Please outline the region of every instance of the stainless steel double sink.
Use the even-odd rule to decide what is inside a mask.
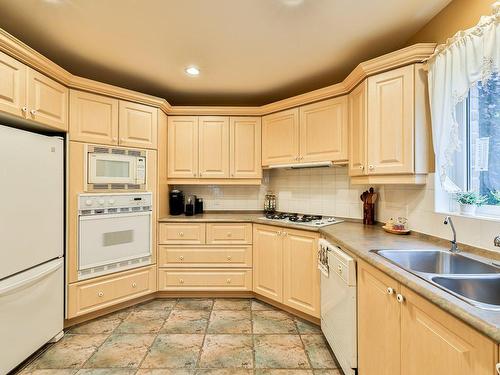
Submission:
[[[452,294],[470,304],[483,309],[500,311],[500,268],[491,263],[480,261],[461,254],[440,250],[370,250],[403,269]]]

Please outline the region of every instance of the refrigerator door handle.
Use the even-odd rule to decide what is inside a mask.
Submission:
[[[36,274],[28,278],[13,284],[2,287],[0,283],[0,296],[2,296],[13,292],[21,288],[29,285],[56,271],[64,265],[61,259],[60,261],[56,263]]]

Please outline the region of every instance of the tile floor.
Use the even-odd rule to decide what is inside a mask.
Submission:
[[[63,339],[43,350],[18,373],[25,375],[71,375],[239,375],[337,375],[341,374],[320,330],[317,326],[301,320],[271,306],[255,300],[240,299],[157,299],[73,327],[67,330]]]

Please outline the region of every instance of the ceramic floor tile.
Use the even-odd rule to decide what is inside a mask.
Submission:
[[[331,369],[337,367],[326,341],[322,335],[302,335],[302,340],[304,343],[305,349],[310,360],[312,367],[316,369]]]
[[[136,373],[135,375],[194,375],[194,370],[180,369],[139,369]]]
[[[255,371],[255,375],[313,375],[313,371],[312,370],[298,369],[258,369],[256,370]]]
[[[314,375],[343,375],[343,373],[338,369],[328,369],[324,370],[314,370]]]
[[[148,354],[142,364],[141,368],[181,368],[189,369],[195,367],[203,342],[203,335],[191,334],[159,334],[150,349]]]
[[[172,310],[177,302],[177,299],[165,298],[160,298],[162,299],[157,299],[140,304],[136,306],[137,311],[138,310]]]
[[[216,299],[214,303],[213,308],[215,310],[250,310],[251,306],[251,301],[248,299],[239,299],[227,298],[223,298],[221,299]]]
[[[106,339],[109,335],[83,335],[73,335],[67,334],[58,342],[51,347],[36,360],[32,367],[42,369],[64,369],[81,367],[85,362]]]
[[[28,370],[28,369],[20,371],[18,374],[21,375],[73,375],[79,370],[75,368],[76,369],[34,369]]]
[[[134,375],[136,371],[136,369],[129,369],[115,368],[117,369],[109,368],[101,368],[99,369],[82,369],[77,372],[76,375]]]
[[[251,301],[251,310],[261,311],[262,310],[276,310],[276,308],[268,304],[254,299],[254,300]]]
[[[180,310],[211,310],[213,305],[213,300],[211,299],[193,298],[186,298],[184,299],[179,299],[179,300],[175,306],[175,309]]]
[[[86,362],[84,367],[89,368],[114,368],[118,367],[125,368],[134,368],[138,367],[147,352],[155,337],[155,334],[114,334],[109,337],[93,356]]]
[[[237,368],[223,368],[219,369],[197,369],[195,375],[253,375],[253,370],[249,369]]]
[[[252,329],[251,315],[250,311],[224,310],[213,310],[210,318],[207,333],[218,333],[247,334],[251,333]]]
[[[307,321],[301,319],[295,318],[295,321],[299,334],[322,334],[321,327],[317,325]]]
[[[163,325],[170,313],[170,310],[138,310],[132,312],[116,329],[113,333],[157,333]]]
[[[256,368],[277,368],[281,369],[292,368],[306,369],[310,367],[308,360],[301,341],[299,335],[291,335],[281,334],[279,335],[256,335],[254,339]]]
[[[116,316],[107,316],[100,318],[96,319],[71,327],[68,331],[68,333],[75,334],[110,334],[123,320]]]
[[[198,367],[203,368],[253,368],[253,350],[252,335],[215,335],[207,334],[204,343],[200,360]]]
[[[296,327],[292,317],[287,314],[280,311],[253,311],[253,333],[258,334],[267,334],[290,333],[297,333]]]
[[[172,310],[164,325],[159,332],[164,333],[205,333],[206,328],[208,323],[208,319],[210,315],[210,311],[198,310]]]

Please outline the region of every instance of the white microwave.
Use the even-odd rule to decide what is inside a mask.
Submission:
[[[87,184],[90,190],[114,189],[143,189],[146,182],[146,152],[142,150],[122,149],[99,146],[87,146]]]

